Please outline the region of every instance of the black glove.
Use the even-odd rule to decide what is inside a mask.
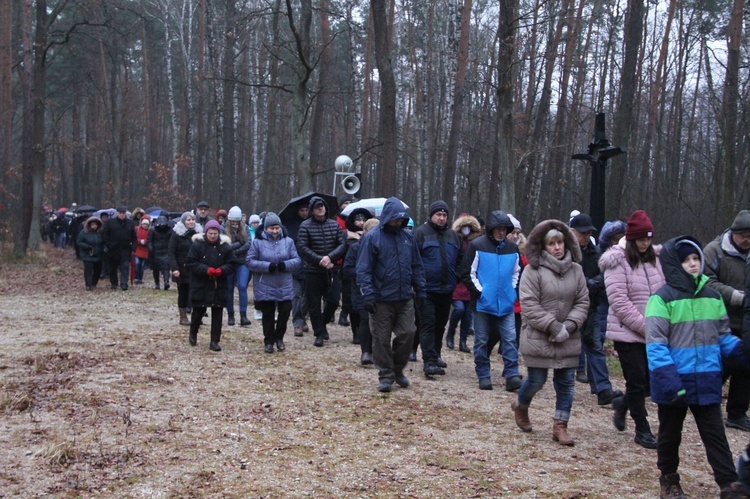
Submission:
[[[672,399],[669,403],[670,406],[677,407],[688,407],[688,402],[685,389],[681,389],[677,394],[677,396]]]
[[[375,314],[376,313],[377,305],[375,300],[374,297],[368,297],[370,298],[366,298],[364,303],[364,307],[367,312],[371,314]]]
[[[268,269],[269,273],[275,273],[277,269],[278,265],[276,263],[272,262],[269,265]]]
[[[286,265],[284,261],[277,263],[277,267],[278,271],[283,272],[286,270]]]

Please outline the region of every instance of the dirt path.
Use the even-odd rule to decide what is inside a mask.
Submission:
[[[658,497],[656,454],[632,443],[632,423],[620,434],[611,425],[611,410],[599,407],[584,385],[578,384],[570,429],[577,446],[566,449],[550,440],[554,394],[550,382],[535,399],[530,412],[535,431],[525,435],[516,428],[509,407],[512,396],[500,387],[501,359],[493,355],[495,391],[478,391],[471,355],[445,350],[448,375],[430,381],[421,376],[421,364],[411,363],[411,387],[384,395],[378,394],[376,370],[358,366],[359,347],[350,343],[351,332],[338,326],[331,328],[331,339],[324,348],[313,348],[311,334],[299,339],[288,335],[286,353],[264,354],[259,322],[247,328],[225,326],[221,353],[209,352],[207,327],[201,330],[197,348],[187,346],[187,328],[177,326],[176,291],[156,291],[145,285],[125,292],[99,289],[92,293],[83,290],[82,270],[69,251],[48,249],[29,263],[0,265],[0,497],[53,495],[68,497],[100,495],[123,497],[307,497]],[[689,417],[681,450],[683,486],[692,497],[718,496],[694,423]],[[727,429],[732,452],[738,453],[747,443],[748,433]],[[656,430],[656,406],[649,405],[650,418]]]

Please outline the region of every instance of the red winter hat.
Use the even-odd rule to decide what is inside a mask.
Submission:
[[[630,217],[627,222],[625,236],[625,240],[634,240],[644,238],[653,238],[654,233],[654,229],[650,219],[645,211],[641,210],[636,210]]]

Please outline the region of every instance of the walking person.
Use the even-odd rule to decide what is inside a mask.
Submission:
[[[353,306],[354,301],[353,294],[356,290],[356,273],[353,268],[356,264],[356,253],[351,261],[346,257],[342,267],[341,284],[342,310],[339,317],[347,318],[347,326],[351,327],[353,344],[360,344],[360,338],[359,329],[362,317],[360,314],[361,307],[358,309]],[[359,247],[358,243],[363,234],[363,231],[366,221],[372,218],[372,214],[365,208],[355,208],[348,216],[345,221],[347,238],[347,249],[346,253],[347,257],[355,246]],[[348,272],[343,268],[347,265],[347,259],[350,263],[350,268]],[[361,293],[359,299],[361,303]]]
[[[584,274],[580,265],[581,253],[577,240],[566,224],[558,220],[547,220],[537,225],[529,235],[526,246],[526,256],[528,264],[521,277],[519,291],[522,313],[521,353],[527,368],[528,374],[511,405],[516,423],[525,433],[533,430],[527,411],[534,396],[545,384],[549,369],[553,369],[553,382],[556,398],[553,420],[552,439],[565,446],[574,446],[574,441],[567,432],[574,397],[575,383],[575,372],[581,347],[581,329],[586,321],[589,308],[588,291]]]
[[[228,315],[228,325],[235,325],[234,304],[234,290],[236,286],[238,291],[240,318],[240,326],[249,326],[251,323],[247,316],[248,302],[248,287],[250,275],[250,271],[247,266],[243,264],[238,267],[235,273],[228,276],[228,303],[227,307]],[[247,255],[252,243],[252,239],[247,232],[246,225],[241,222],[242,212],[238,206],[234,206],[229,210],[225,227],[225,233],[230,239],[230,245],[236,256],[243,263],[246,261]]]
[[[148,243],[151,226],[150,216],[144,214],[140,219],[139,224],[136,228],[136,246],[134,254],[135,267],[134,284],[142,284],[144,271],[149,258],[149,248]]]
[[[722,364],[729,359],[746,366],[748,362],[741,342],[731,331],[725,306],[718,292],[707,286],[709,277],[703,274],[705,258],[697,239],[682,236],[670,240],[663,244],[659,257],[667,283],[649,299],[646,309],[646,340],[652,400],[658,404],[659,432],[657,451],[657,465],[660,471],[661,498],[685,497],[678,472],[680,447],[684,422],[688,409],[692,414],[722,498],[746,497],[733,462],[733,458],[725,433],[721,411],[722,393]]]
[[[102,221],[97,217],[93,216],[88,218],[84,224],[83,230],[78,234],[77,243],[84,266],[84,273],[85,289],[88,291],[93,291],[98,283],[101,272],[103,254]]]
[[[191,323],[188,317],[190,282],[190,270],[187,264],[187,257],[192,244],[192,237],[196,234],[201,234],[203,230],[202,226],[196,223],[194,214],[188,211],[183,213],[173,228],[168,248],[169,264],[172,277],[177,282],[178,296],[179,321],[180,325],[190,325]]]
[[[123,291],[128,290],[128,284],[130,276],[130,264],[132,255],[136,245],[136,237],[134,223],[127,216],[127,210],[126,206],[119,206],[115,217],[109,219],[104,223],[102,235],[104,243],[104,250],[109,261],[109,274],[111,289],[118,289],[118,277],[120,287]]]
[[[148,241],[150,260],[154,282],[154,286],[156,290],[160,290],[160,277],[165,291],[170,289],[170,273],[169,250],[169,243],[171,239],[172,232],[167,217],[163,215],[159,215],[154,222],[153,227],[150,232]]]
[[[613,341],[619,358],[626,384],[625,397],[613,399],[614,416],[613,422],[618,431],[625,431],[628,409],[635,425],[634,442],[648,449],[656,449],[657,441],[650,428],[645,401],[650,392],[645,340],[646,329],[644,313],[649,297],[665,284],[661,264],[657,258],[657,250],[652,243],[654,228],[646,212],[642,210],[636,210],[627,221],[625,236],[600,258],[599,265],[603,272],[609,305],[606,336]]]
[[[409,218],[402,202],[396,196],[386,199],[380,218],[380,224],[367,233],[361,241],[356,267],[357,283],[361,290],[365,309],[370,315],[374,362],[378,369],[378,392],[390,392],[394,382],[404,389],[411,383],[404,374],[415,332],[413,295],[419,300],[426,298],[425,277],[420,255],[411,232],[405,229]]]
[[[459,351],[467,353],[471,352],[467,345],[468,335],[472,325],[471,295],[465,284],[459,279],[452,295],[452,310],[449,318],[448,329],[446,335],[446,347],[452,350],[455,348],[455,332],[460,321],[459,340]],[[483,234],[477,218],[463,212],[452,224],[452,230],[461,237],[462,251],[466,254],[470,242]]]
[[[256,235],[246,256],[246,266],[253,275],[253,284],[255,307],[262,312],[262,324],[264,339],[264,348],[266,353],[274,353],[274,345],[278,351],[285,351],[284,337],[292,308],[292,301],[294,294],[292,274],[302,263],[292,239],[284,235],[279,217],[274,212],[268,212],[264,220],[264,230]]]
[[[213,351],[221,351],[220,342],[222,327],[223,309],[227,303],[227,276],[235,272],[237,266],[241,264],[236,258],[230,246],[228,236],[221,234],[221,225],[214,220],[210,220],[206,225],[204,234],[196,234],[192,236],[193,243],[188,253],[187,260],[187,265],[190,271],[190,303],[192,307],[191,321],[189,337],[189,344],[194,347],[197,342],[197,334],[207,308],[211,308],[211,328],[209,349]]]

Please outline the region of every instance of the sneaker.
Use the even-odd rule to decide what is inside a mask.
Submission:
[[[491,380],[491,378],[487,377],[489,378],[480,378],[479,381],[479,389],[482,390],[492,390],[493,388]]]
[[[392,384],[390,381],[386,380],[381,380],[379,383],[378,387],[378,391],[384,393],[390,392],[391,390]]]
[[[725,425],[728,428],[732,428],[741,430],[746,431],[750,431],[750,419],[745,414],[739,418],[732,418],[734,419],[727,418]]]
[[[324,340],[322,336],[317,336],[316,338],[315,336],[314,345],[316,347],[323,347],[324,345]]]
[[[615,398],[622,397],[623,395],[622,391],[618,390],[605,389],[597,394],[597,402],[599,406],[609,405]]]
[[[508,392],[515,392],[519,390],[521,386],[522,382],[522,378],[519,376],[515,376],[507,379],[505,385],[505,390]]]
[[[647,449],[657,449],[657,440],[655,436],[651,432],[647,430],[642,432],[638,431],[635,432],[634,442],[638,444]]]
[[[410,382],[406,376],[402,373],[400,374],[396,374],[395,379],[396,384],[403,388],[410,386]]]

